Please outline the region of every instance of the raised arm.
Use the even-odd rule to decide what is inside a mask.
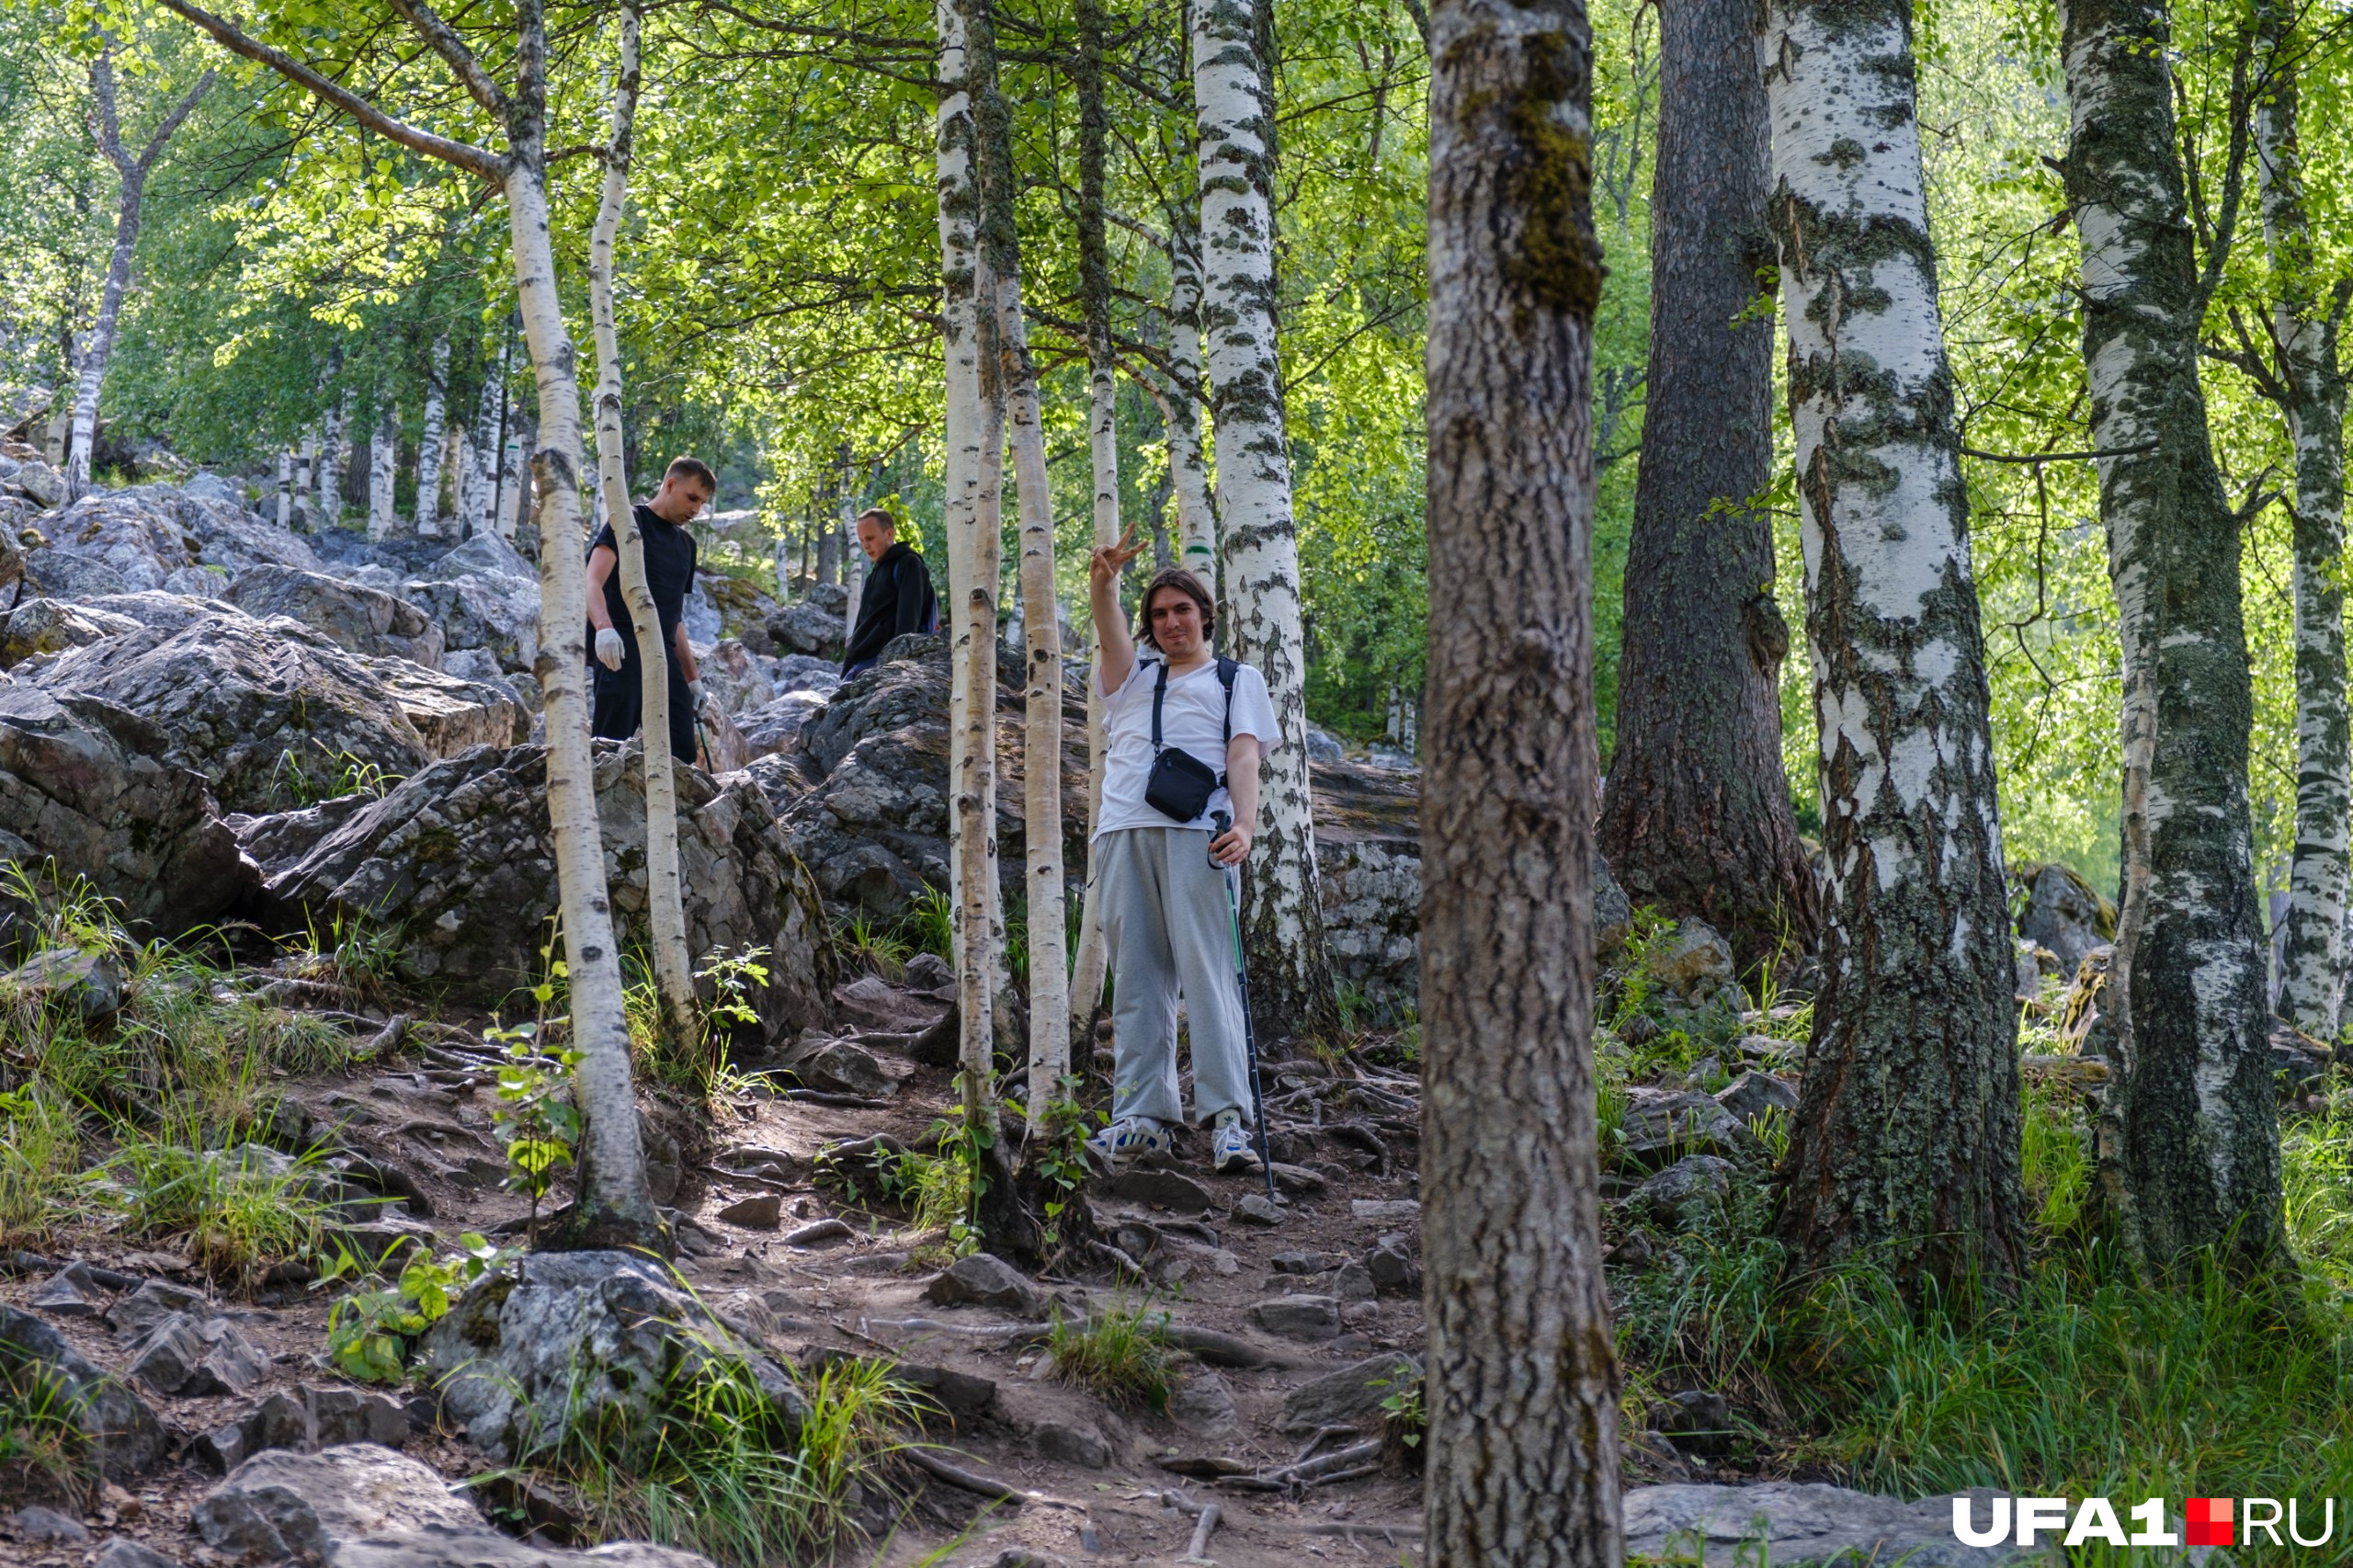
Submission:
[[[1118,582],[1120,572],[1140,553],[1142,544],[1132,542],[1136,529],[1132,522],[1118,544],[1095,548],[1090,558],[1090,605],[1097,652],[1097,678],[1104,692],[1117,691],[1127,680],[1135,664],[1135,648],[1118,603]]]

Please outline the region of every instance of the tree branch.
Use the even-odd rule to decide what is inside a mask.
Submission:
[[[504,181],[507,161],[482,147],[447,139],[406,124],[306,64],[249,36],[234,24],[186,0],[159,0],[165,7],[201,29],[232,52],[265,65],[378,134],[422,155],[433,157],[493,182]]]
[[[157,128],[138,160],[138,167],[143,173],[150,169],[166,143],[186,121],[214,79],[214,69],[208,67],[180,102]]]
[[[129,180],[135,171],[122,146],[110,50],[102,50],[90,64],[89,74],[96,116],[90,128],[102,153],[113,163],[121,177]]]
[[[393,10],[440,56],[475,101],[503,124],[508,110],[506,97],[487,74],[458,33],[424,0],[388,0]]]

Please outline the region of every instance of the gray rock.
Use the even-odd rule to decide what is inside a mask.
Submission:
[[[1236,1200],[1232,1210],[1233,1218],[1240,1222],[1268,1228],[1280,1226],[1285,1221],[1285,1212],[1280,1205],[1262,1193],[1247,1193]]]
[[[464,1426],[476,1445],[512,1461],[534,1451],[550,1437],[549,1419],[611,1420],[637,1429],[654,1417],[681,1377],[719,1357],[738,1360],[784,1422],[796,1426],[804,1408],[790,1377],[765,1354],[740,1340],[659,1266],[638,1256],[608,1252],[531,1255],[473,1286],[418,1343],[420,1368],[438,1379],[446,1417]]]
[[[1612,955],[1623,946],[1631,929],[1631,903],[1597,848],[1592,863],[1593,915],[1597,951],[1601,956]]]
[[[59,653],[137,629],[140,623],[123,615],[61,599],[29,598],[0,617],[0,669],[11,669],[38,655]]]
[[[92,1278],[87,1263],[73,1262],[51,1276],[31,1297],[28,1304],[52,1317],[96,1317],[105,1309],[103,1288]]]
[[[237,1468],[251,1453],[246,1442],[244,1423],[226,1423],[197,1437],[186,1450],[200,1466],[213,1473],[224,1476]]]
[[[1774,1109],[1794,1115],[1799,1099],[1796,1091],[1769,1074],[1751,1071],[1745,1072],[1713,1096],[1743,1126]]]
[[[34,580],[51,593],[72,584],[68,597],[85,597],[87,589],[111,578],[98,592],[133,592],[154,589],[214,597],[229,574],[265,561],[315,571],[323,563],[303,541],[219,495],[191,495],[167,485],[144,485],[117,491],[93,491],[42,524],[50,546],[32,551],[28,563]]]
[[[1716,1458],[1729,1452],[1733,1436],[1731,1407],[1723,1395],[1710,1390],[1689,1390],[1671,1395],[1659,1428],[1674,1439],[1677,1450],[1700,1458]]]
[[[420,608],[382,590],[356,585],[326,574],[272,564],[249,567],[233,580],[223,597],[259,619],[282,615],[304,623],[355,654],[408,659],[429,668],[439,668],[445,648],[442,630]]]
[[[1417,1199],[1355,1199],[1350,1202],[1351,1217],[1359,1221],[1384,1222],[1419,1220],[1420,1207]]]
[[[1630,1487],[1623,1501],[1627,1557],[1665,1557],[1677,1551],[1706,1552],[1710,1561],[1732,1562],[1744,1542],[1766,1542],[1775,1568],[1829,1563],[1903,1563],[1907,1568],[1999,1568],[2007,1563],[2052,1562],[2050,1547],[1965,1547],[1955,1538],[1950,1494],[1907,1503],[1824,1484],[1773,1482],[1745,1486],[1683,1484]],[[1987,1512],[1981,1492],[1977,1517]]]
[[[210,618],[173,633],[149,627],[68,652],[40,672],[39,686],[53,693],[101,699],[142,715],[167,737],[161,760],[205,773],[223,807],[247,812],[299,803],[285,759],[289,755],[318,793],[351,761],[373,765],[389,775],[408,775],[428,759],[426,744],[392,693],[362,663],[323,636],[283,619],[263,622],[234,614]]]
[[[403,1530],[342,1544],[332,1557],[331,1568],[714,1568],[709,1560],[693,1552],[635,1542],[608,1542],[583,1552],[536,1546],[478,1527],[470,1529],[445,1525],[433,1525],[412,1530]]]
[[[736,1201],[719,1210],[715,1217],[724,1222],[751,1229],[774,1230],[780,1223],[781,1199],[779,1195],[768,1193],[755,1195]]]
[[[335,913],[404,932],[397,952],[400,978],[493,1002],[537,975],[541,927],[558,905],[554,855],[545,809],[545,752],[536,745],[476,751],[428,766],[291,858],[264,863],[268,895],[282,904],[305,908],[322,924]],[[789,1038],[824,1017],[828,940],[823,908],[791,857],[759,791],[741,774],[720,778],[683,766],[675,769],[680,817],[680,857],[689,946],[699,954],[767,947],[765,982],[746,980],[743,997],[772,1038]],[[625,942],[643,939],[646,899],[642,756],[634,746],[597,744],[594,774],[610,892]],[[259,822],[247,826],[248,843],[272,827]]]
[[[990,1568],[1069,1568],[1068,1561],[1062,1557],[1040,1552],[1026,1547],[1010,1547],[1003,1550],[991,1562]]]
[[[1249,1310],[1252,1321],[1266,1332],[1286,1339],[1313,1343],[1336,1338],[1341,1327],[1338,1301],[1333,1296],[1294,1293],[1255,1302]]]
[[[1310,723],[1305,728],[1305,741],[1307,756],[1311,762],[1336,762],[1345,759],[1345,751],[1339,740],[1319,726]]]
[[[158,1323],[135,1346],[127,1370],[159,1393],[175,1397],[204,1397],[242,1392],[266,1375],[268,1361],[227,1319],[176,1312]]]
[[[428,755],[438,757],[454,756],[476,745],[504,747],[523,742],[530,733],[530,715],[509,683],[475,681],[452,672],[429,668],[404,659],[369,657],[362,661],[385,687],[417,733]]]
[[[199,772],[162,760],[168,744],[162,731],[117,704],[18,685],[0,685],[0,857],[31,866],[53,858],[63,878],[87,877],[100,894],[121,900],[131,920],[174,932],[220,915],[250,883],[231,833],[217,820],[207,780]]]
[[[1635,1230],[1604,1255],[1605,1265],[1640,1272],[1653,1260],[1654,1254],[1651,1242],[1643,1233]]]
[[[211,1309],[205,1292],[151,1278],[117,1301],[107,1311],[106,1321],[117,1334],[135,1339],[172,1314],[185,1312],[207,1316]]]
[[[740,714],[737,722],[753,758],[794,749],[803,729],[813,717],[824,710],[827,698],[811,690],[792,690],[774,695]]]
[[[1275,1255],[1269,1261],[1270,1267],[1277,1274],[1309,1276],[1327,1272],[1336,1268],[1344,1260],[1339,1255],[1324,1253],[1289,1252]]]
[[[995,1406],[998,1397],[998,1385],[990,1379],[946,1368],[901,1362],[892,1366],[892,1378],[917,1390],[953,1416],[981,1415]]]
[[[1381,1408],[1382,1401],[1421,1375],[1421,1366],[1414,1358],[1400,1352],[1388,1352],[1358,1361],[1301,1386],[1285,1398],[1279,1429],[1287,1434],[1312,1432],[1323,1426],[1353,1424]]]
[[[1131,1168],[1118,1172],[1104,1184],[1103,1190],[1112,1197],[1180,1213],[1206,1213],[1215,1206],[1214,1197],[1205,1185],[1176,1171]]]
[[[1041,1459],[1098,1471],[1108,1465],[1111,1458],[1110,1448],[1099,1434],[1088,1427],[1057,1422],[1043,1422],[1035,1426],[1030,1434],[1033,1449]]]
[[[769,702],[777,695],[767,669],[735,638],[726,637],[696,653],[706,699],[732,717],[739,717]]]
[[[538,589],[534,577],[483,574],[448,578],[411,579],[399,583],[399,596],[426,612],[442,631],[445,661],[452,651],[481,651],[494,659],[500,669],[519,676],[529,676],[538,648]]]
[[[177,1561],[128,1537],[117,1536],[107,1542],[98,1551],[93,1568],[181,1568]]]
[[[1722,1208],[1730,1194],[1734,1167],[1727,1161],[1711,1155],[1689,1155],[1643,1181],[1626,1199],[1630,1209],[1678,1231],[1698,1228]]]
[[[434,579],[455,580],[483,575],[536,582],[536,567],[509,542],[493,533],[477,533],[433,561],[422,574]]]
[[[52,1382],[61,1403],[106,1476],[119,1482],[145,1471],[162,1458],[168,1441],[152,1412],[123,1381],[105,1372],[74,1349],[54,1326],[29,1313],[0,1304],[0,1371],[20,1380],[34,1378]]]
[[[955,974],[948,960],[935,952],[919,952],[909,959],[904,965],[904,977],[907,984],[915,989],[934,991],[953,986],[956,983]]]
[[[20,993],[53,1006],[70,1006],[85,1019],[95,1020],[112,1016],[121,1008],[124,981],[119,965],[111,953],[87,953],[58,949],[39,953],[32,960],[0,978],[0,983],[12,983]]]
[[[1228,1435],[1238,1428],[1238,1413],[1230,1384],[1212,1368],[1196,1366],[1184,1370],[1173,1380],[1165,1415],[1181,1430],[1194,1437],[1211,1437]]]
[[[1353,1260],[1343,1265],[1336,1274],[1330,1287],[1333,1294],[1344,1302],[1373,1300],[1377,1292],[1375,1279],[1363,1263]]]
[[[1745,1161],[1763,1158],[1764,1149],[1760,1142],[1722,1105],[1709,1096],[1690,1091],[1663,1091],[1639,1087],[1629,1090],[1629,1103],[1621,1126],[1620,1160],[1641,1170],[1658,1170],[1690,1153],[1701,1153]]]
[[[1035,1317],[1044,1311],[1044,1296],[1038,1287],[1017,1269],[988,1253],[977,1253],[959,1260],[929,1282],[925,1292],[925,1300],[940,1305],[971,1304],[989,1306],[1024,1317]]]
[[[819,1090],[873,1098],[885,1098],[897,1093],[898,1082],[885,1072],[873,1053],[849,1041],[819,1038],[802,1040],[787,1052],[782,1061],[804,1086]]]
[[[838,611],[828,611],[806,601],[790,606],[769,618],[766,627],[775,645],[796,653],[839,661],[845,643],[845,617]]]
[[[2022,864],[2012,870],[2012,881],[2024,895],[2017,920],[2018,936],[2055,954],[2063,974],[2073,976],[2086,954],[2114,938],[2116,909],[2083,878],[2063,864]]]
[[[1422,1274],[1418,1262],[1402,1236],[1381,1238],[1364,1256],[1363,1265],[1378,1290],[1404,1294],[1417,1292],[1421,1285]]]
[[[396,1449],[404,1446],[411,1429],[406,1407],[389,1395],[349,1388],[300,1389],[306,1398],[310,1424],[304,1446],[335,1446],[365,1442]]]
[[[192,1510],[192,1522],[206,1544],[227,1554],[269,1562],[297,1556],[337,1563],[345,1544],[369,1537],[438,1524],[461,1532],[491,1534],[486,1524],[470,1505],[457,1498],[437,1471],[418,1461],[374,1446],[353,1445],[306,1454],[274,1449],[250,1458],[200,1500]]]
[[[51,1545],[83,1545],[90,1540],[90,1532],[80,1521],[47,1507],[36,1506],[22,1507],[13,1516],[12,1524],[19,1538],[29,1541]]]
[[[1672,937],[1646,955],[1645,967],[1667,991],[1688,1001],[1703,1000],[1733,980],[1733,957],[1728,942],[1705,922],[1693,918],[1680,921]]]

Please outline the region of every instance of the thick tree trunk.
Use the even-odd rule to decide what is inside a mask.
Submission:
[[[209,87],[213,74],[209,68],[162,121],[139,155],[132,156],[122,141],[111,50],[102,50],[88,68],[93,97],[92,131],[101,152],[117,169],[119,184],[114,239],[97,319],[84,345],[74,406],[64,479],[69,498],[77,498],[88,491],[100,394],[117,332],[141,225],[144,182],[162,149],[188,118]]]
[[[1970,1272],[2006,1277],[2023,1259],[2014,955],[1999,836],[1984,667],[1920,156],[1908,0],[1769,0],[1756,44],[1772,115],[1775,185],[1769,213],[1779,249],[1822,771],[1824,844],[1831,875],[1813,1035],[1782,1181],[1779,1231],[1798,1272],[1867,1250],[1908,1291]]]
[[[2240,532],[2211,454],[2199,369],[2200,331],[2208,293],[2195,257],[2176,139],[2165,11],[2158,0],[2060,0],[2062,47],[2072,125],[2065,188],[2082,247],[2084,346],[2099,467],[2099,487],[2123,656],[2123,896],[2109,991],[2125,999],[2100,1125],[2101,1183],[2133,1256],[2160,1271],[2194,1248],[2223,1247],[2234,1266],[2253,1273],[2283,1255],[2280,1173],[2268,1029],[2265,945],[2255,887],[2246,783],[2252,702],[2242,612]]]
[[[1617,736],[1599,825],[1602,852],[1631,899],[1677,917],[1698,916],[1729,936],[1744,966],[1810,951],[1816,940],[1817,899],[1782,772],[1779,670],[1790,640],[1771,592],[1775,571],[1769,514],[1745,506],[1771,483],[1772,322],[1757,276],[1771,256],[1765,221],[1770,149],[1765,90],[1756,70],[1752,6],[1742,0],[1669,0],[1660,6],[1660,131],[1653,195],[1652,319],[1643,444],[1625,585]]]
[[[600,198],[589,251],[589,289],[598,374],[594,401],[600,492],[608,524],[613,528],[624,597],[630,611],[640,660],[649,923],[655,980],[666,1028],[678,1050],[692,1049],[699,1030],[682,896],[675,764],[669,751],[671,651],[665,648],[645,567],[642,539],[629,494],[624,459],[623,393],[613,294],[614,247],[626,200],[632,149],[633,117],[640,87],[640,13],[636,5],[625,0],[620,9],[618,71]]]
[[[2294,456],[2293,513],[2296,716],[2298,744],[2297,824],[2278,1002],[2280,1016],[2314,1037],[2335,1038],[2346,986],[2349,813],[2353,813],[2353,787],[2348,784],[2348,734],[2343,587],[2346,380],[2339,359],[2337,308],[2324,291],[2305,193],[2300,127],[2299,54],[2292,17],[2275,3],[2261,11],[2262,66],[2268,91],[2255,108],[2254,128],[2264,223],[2270,261],[2277,372],[2271,388],[2283,405]]]
[[[661,1228],[646,1183],[640,1126],[633,1098],[630,1039],[595,796],[586,698],[585,536],[580,505],[582,452],[575,348],[561,314],[550,230],[544,171],[544,31],[537,0],[523,0],[521,19],[526,87],[510,119],[511,167],[505,183],[520,309],[540,395],[537,447],[530,459],[540,539],[540,640],[536,663],[546,718],[549,803],[557,858],[574,1048],[582,1053],[574,1087],[585,1124],[579,1165],[578,1200],[565,1239],[573,1246],[653,1246]]]
[[[388,398],[381,407],[375,430],[370,440],[368,482],[368,538],[377,541],[392,536],[396,530],[395,492],[398,438],[398,419],[395,406]]]
[[[1427,1559],[1432,1565],[1611,1568],[1622,1561],[1617,1427],[1619,1381],[1601,1263],[1592,1059],[1592,692],[1589,549],[1593,494],[1590,357],[1602,271],[1587,199],[1591,32],[1579,0],[1441,0],[1432,7],[1427,367],[1430,744],[1422,797],[1423,1227],[1427,1329]]]
[[[1252,0],[1199,0],[1191,11],[1191,42],[1204,242],[1202,317],[1212,410],[1224,597],[1233,624],[1223,629],[1227,651],[1262,672],[1281,731],[1264,760],[1257,840],[1245,883],[1243,926],[1254,1007],[1263,1037],[1306,1033],[1329,1019],[1333,993],[1323,932],[1305,736],[1303,636],[1296,539],[1274,312],[1273,108]]]
[[[1173,213],[1171,229],[1170,353],[1179,376],[1174,385],[1153,392],[1165,429],[1169,483],[1173,488],[1177,516],[1176,560],[1202,580],[1215,601],[1218,595],[1218,522],[1201,442],[1199,392],[1201,370],[1199,233],[1191,213]]]
[[[447,337],[437,337],[429,355],[422,431],[419,441],[414,519],[416,535],[428,539],[439,536],[439,500],[444,453],[444,421],[449,347]]]

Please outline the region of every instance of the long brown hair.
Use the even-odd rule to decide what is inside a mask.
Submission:
[[[1141,600],[1136,635],[1138,641],[1159,651],[1159,646],[1150,631],[1151,610],[1157,592],[1165,588],[1176,589],[1193,600],[1199,607],[1205,643],[1213,637],[1216,617],[1214,602],[1198,576],[1186,567],[1169,565],[1159,569],[1147,583]]]

